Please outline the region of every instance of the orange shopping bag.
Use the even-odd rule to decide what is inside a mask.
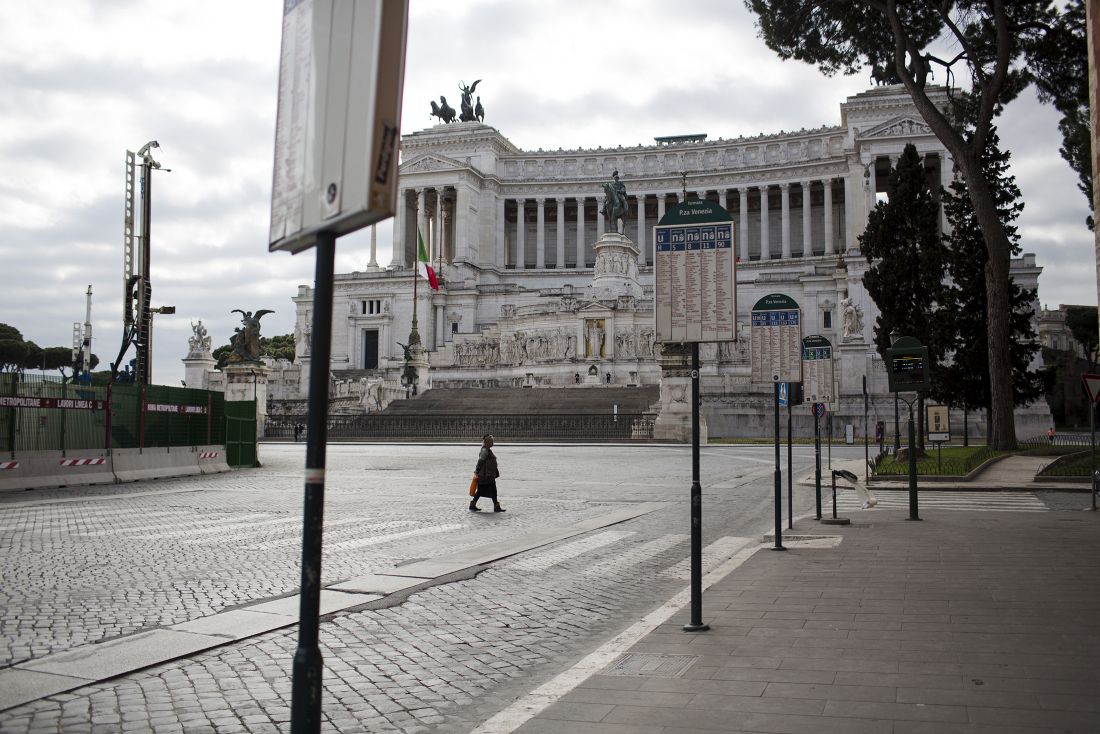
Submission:
[[[469,495],[473,497],[476,493],[478,485],[477,477],[476,473],[471,480],[469,488]]]

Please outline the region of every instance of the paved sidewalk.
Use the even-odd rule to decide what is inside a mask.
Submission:
[[[1021,513],[925,512],[922,522],[909,522],[897,511],[852,512],[850,527],[826,527],[805,519],[786,535],[787,552],[759,551],[703,594],[703,618],[711,630],[687,634],[680,629],[691,617],[684,607],[596,675],[592,675],[516,729],[523,734],[684,734],[720,731],[906,734],[1032,734],[1100,731],[1100,516],[1089,512]],[[839,535],[835,548],[801,547],[792,539],[800,533]]]

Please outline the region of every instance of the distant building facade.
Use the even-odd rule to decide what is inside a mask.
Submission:
[[[935,183],[948,185],[952,169],[950,157],[900,87],[881,87],[849,98],[840,105],[840,124],[747,138],[707,140],[705,135],[675,136],[632,147],[545,151],[522,151],[493,127],[476,122],[439,125],[403,136],[392,262],[383,268],[372,257],[362,270],[335,276],[331,371],[335,382],[386,385],[387,396],[396,396],[413,314],[413,280],[419,230],[443,284],[437,293],[420,281],[415,308],[430,367],[419,386],[526,386],[552,388],[591,384],[658,384],[672,357],[654,341],[653,226],[685,197],[710,200],[729,210],[736,222],[738,342],[702,345],[702,400],[710,436],[761,435],[769,429],[772,386],[750,383],[749,312],[760,297],[777,292],[793,298],[802,309],[803,335],[824,334],[834,345],[837,400],[830,411],[862,433],[864,376],[870,396],[871,423],[894,416],[884,370],[873,346],[873,328],[878,311],[861,284],[867,265],[857,244],[878,193],[886,191],[889,171],[907,143],[914,143]],[[607,227],[601,214],[602,186],[616,170],[627,188],[630,210],[625,233],[631,247],[598,248]],[[296,341],[301,397],[308,382],[313,288],[302,284],[296,296]],[[1013,274],[1025,288],[1037,288],[1040,270],[1031,254],[1015,260]],[[1045,427],[1050,423],[1046,405],[1019,412],[1017,422]],[[685,397],[662,389],[662,411]],[[387,401],[365,399],[369,410]]]

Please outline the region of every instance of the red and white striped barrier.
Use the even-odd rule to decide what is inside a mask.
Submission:
[[[4,461],[0,463],[0,470],[16,469],[19,465],[19,461]]]
[[[220,452],[200,452],[200,459],[210,459],[219,457]]]
[[[81,466],[95,466],[105,464],[105,458],[100,457],[98,458],[66,459],[60,459],[59,462],[60,466],[64,467]]]

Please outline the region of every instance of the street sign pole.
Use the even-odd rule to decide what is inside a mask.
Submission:
[[[792,388],[788,385],[787,416],[787,470],[788,498],[788,529],[793,529],[793,473],[792,468],[793,464],[792,449],[792,407],[793,399]]]
[[[864,404],[864,428],[865,460],[864,466],[865,476],[865,483],[869,481],[869,465],[870,467],[869,456],[868,429],[868,396],[866,375],[863,375],[862,381]]]
[[[317,238],[311,350],[311,362],[316,368],[311,370],[309,384],[309,401],[301,573],[299,639],[292,666],[291,731],[295,734],[315,734],[321,730],[322,706],[322,656],[318,645],[322,548],[323,511],[327,432],[329,371],[320,367],[330,363],[333,293],[335,234],[321,233]]]
[[[909,453],[908,460],[909,484],[909,520],[915,521],[920,520],[918,509],[917,472],[916,441],[912,402],[906,401],[909,409],[908,428]]]
[[[691,591],[691,622],[682,628],[690,632],[709,630],[709,625],[702,622],[702,559],[700,458],[699,385],[699,375],[700,367],[698,342],[692,342],[692,391],[692,473],[693,479],[690,496],[691,511]]]
[[[782,544],[782,478],[780,452],[780,433],[779,402],[780,382],[775,382],[774,387],[774,424],[775,458],[774,487],[775,541],[772,550],[780,551],[785,550]]]

